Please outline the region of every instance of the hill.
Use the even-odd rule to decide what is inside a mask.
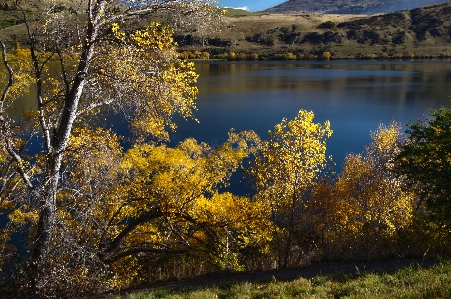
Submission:
[[[447,57],[451,55],[451,3],[437,5],[385,14],[369,15],[313,14],[270,14],[230,16],[226,17],[227,25],[220,33],[216,33],[206,36],[198,36],[194,33],[188,33],[178,32],[176,38],[183,50],[192,51],[207,51],[214,55],[233,52],[238,53],[255,53],[261,56],[268,57],[272,54],[281,53],[290,53],[307,57],[314,57],[324,52],[330,52],[333,58],[353,58],[424,57]]]
[[[225,17],[225,25],[221,31],[202,35],[198,32],[176,32],[175,38],[182,52],[208,52],[211,58],[226,58],[233,52],[238,60],[261,59],[312,59],[321,58],[324,53],[329,53],[334,59],[347,58],[372,58],[451,57],[451,3],[436,5],[384,14],[367,15],[357,14],[287,14],[253,13],[242,10],[231,10]],[[26,31],[24,24],[11,22],[14,11],[1,12],[5,16],[0,23],[0,38],[13,38],[19,41],[21,45],[27,46],[27,40],[24,36]]]
[[[370,14],[394,12],[401,10],[407,10],[422,7],[429,5],[447,2],[442,0],[322,0],[318,1],[312,0],[290,0],[264,11],[271,13],[317,13],[340,14]]]

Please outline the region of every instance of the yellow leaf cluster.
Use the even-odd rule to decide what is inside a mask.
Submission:
[[[264,142],[251,170],[251,174],[256,181],[257,195],[261,200],[272,201],[273,205],[292,206],[293,197],[297,201],[308,186],[312,184],[320,171],[324,168],[327,161],[326,156],[326,141],[333,134],[328,120],[323,124],[313,123],[314,113],[303,110],[301,110],[295,118],[290,121],[283,119],[281,123],[275,126],[273,131],[269,133],[269,141]]]
[[[338,216],[338,222],[342,230],[357,235],[363,233],[364,228],[371,230],[367,233],[378,235],[391,235],[402,229],[406,229],[412,222],[414,203],[414,194],[404,189],[402,180],[390,172],[391,166],[391,159],[398,150],[399,141],[402,135],[399,125],[393,123],[388,127],[380,126],[378,130],[372,133],[373,143],[367,148],[366,155],[358,155],[352,154],[348,155],[343,166],[343,170],[339,177],[335,187],[337,199],[336,212]]]
[[[194,64],[179,59],[176,50],[176,44],[172,37],[173,32],[169,27],[156,23],[151,23],[147,28],[129,34],[121,30],[118,24],[113,24],[111,28],[113,34],[112,38],[116,43],[105,43],[93,66],[96,71],[96,76],[91,79],[92,86],[99,85],[103,87],[102,95],[97,101],[104,101],[108,98],[113,98],[118,110],[125,112],[132,121],[131,130],[139,136],[138,141],[142,141],[145,136],[150,136],[168,140],[167,126],[175,131],[176,126],[171,119],[172,115],[177,113],[186,118],[191,116],[196,107],[195,102],[198,92],[194,84],[198,77],[194,70]]]
[[[30,75],[31,64],[25,61],[19,61],[17,62],[12,62],[11,65],[14,71],[13,79],[14,83],[12,86],[5,103],[3,103],[3,107],[8,107],[15,100],[19,97],[24,95],[29,92],[29,88],[32,83],[32,79]],[[9,76],[8,72],[5,70],[0,71],[0,90],[3,92],[5,89],[8,82]]]
[[[182,250],[188,248],[203,248],[208,246],[211,257],[216,257],[227,251],[231,257],[242,247],[257,243],[268,243],[271,236],[267,231],[269,226],[267,210],[264,205],[252,202],[247,198],[235,196],[229,193],[220,193],[219,188],[227,184],[231,175],[239,166],[241,162],[253,149],[253,145],[259,141],[254,132],[235,133],[231,131],[229,141],[215,149],[204,143],[199,143],[190,137],[173,149],[165,145],[147,144],[136,145],[127,151],[110,174],[117,178],[117,182],[112,184],[102,198],[93,205],[86,198],[86,205],[78,204],[81,210],[88,210],[97,225],[102,223],[108,237],[105,241],[117,239],[136,219],[147,219],[139,222],[129,230],[116,254],[127,256],[126,251],[138,247],[151,248],[155,250]],[[115,278],[123,284],[139,278],[140,270],[133,274],[121,270],[125,259],[121,258],[113,263]],[[87,142],[76,135],[71,141],[70,149],[75,150]],[[68,220],[67,226],[77,230],[75,218],[71,216],[73,212],[60,216]],[[229,234],[233,233],[233,244],[226,250],[227,233],[224,227],[227,227]],[[80,136],[85,136],[93,133],[85,132]],[[94,232],[90,236],[101,236]],[[93,142],[92,136],[87,141]],[[84,231],[89,230],[85,225]]]

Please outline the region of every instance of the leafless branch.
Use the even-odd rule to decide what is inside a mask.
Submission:
[[[3,92],[0,105],[0,126],[1,134],[4,139],[5,145],[7,151],[16,162],[18,170],[22,178],[26,184],[29,188],[33,188],[33,184],[31,183],[30,179],[25,170],[22,159],[13,147],[10,138],[10,132],[8,123],[3,114],[3,103],[5,103],[7,97],[13,85],[14,81],[14,74],[13,70],[9,64],[7,60],[6,53],[6,47],[4,43],[0,39],[0,43],[2,48],[2,56],[3,62],[8,71],[9,77],[7,86]]]

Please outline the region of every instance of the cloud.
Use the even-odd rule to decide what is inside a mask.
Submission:
[[[224,8],[228,8],[239,9],[249,11],[249,8],[246,6],[242,7],[226,7]]]

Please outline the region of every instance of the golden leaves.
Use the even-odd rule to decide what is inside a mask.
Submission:
[[[263,142],[260,146],[255,159],[251,164],[248,174],[254,182],[255,193],[254,201],[263,204],[270,213],[273,223],[272,232],[277,240],[277,251],[279,266],[287,267],[293,245],[292,242],[300,242],[313,231],[317,230],[313,223],[313,216],[316,212],[306,196],[308,190],[313,188],[317,180],[319,174],[324,168],[327,162],[325,154],[326,150],[326,142],[333,132],[328,121],[323,124],[313,123],[314,116],[313,112],[301,110],[293,120],[282,119],[281,123],[276,125],[273,131],[269,131],[269,140]],[[299,232],[304,231],[307,226],[310,231],[299,236]],[[279,242],[286,242],[283,250]]]
[[[330,123],[327,120],[323,125],[313,123],[314,116],[313,112],[301,110],[293,120],[289,121],[285,118],[278,124],[274,127],[274,130],[269,132],[269,141],[265,141],[261,147],[261,153],[256,157],[255,163],[250,171],[256,182],[256,186],[259,196],[267,197],[270,199],[289,203],[293,197],[300,196],[313,181],[316,177],[317,173],[325,166],[326,160],[325,152],[326,150],[326,141],[331,135]],[[267,190],[271,190],[270,194]]]
[[[15,100],[19,97],[24,95],[29,92],[29,88],[33,81],[30,75],[31,67],[31,63],[24,61],[11,62],[11,65],[14,71],[13,80],[14,82],[10,90],[5,103],[2,103],[3,108],[8,107]],[[0,90],[2,93],[5,89],[8,82],[8,78],[9,74],[7,71],[2,71],[0,74]]]
[[[104,201],[99,204],[98,209],[104,211],[98,215],[107,219],[98,222],[109,222],[108,235],[114,238],[120,235],[127,228],[127,224],[148,215],[156,216],[134,226],[123,241],[123,248],[131,248],[145,245],[160,248],[182,249],[187,248],[201,248],[207,244],[215,257],[223,251],[226,234],[224,226],[237,240],[234,251],[253,242],[266,242],[270,236],[266,231],[269,226],[268,215],[264,205],[252,202],[247,198],[235,196],[229,193],[219,193],[219,188],[227,184],[231,174],[238,168],[242,160],[249,155],[254,143],[258,139],[254,132],[243,132],[238,134],[231,132],[228,142],[215,149],[204,143],[199,143],[190,137],[174,148],[170,148],[165,145],[147,144],[136,145],[125,153],[116,171],[119,180],[110,190]]]
[[[194,64],[179,59],[176,52],[176,44],[172,37],[173,31],[168,26],[164,26],[158,23],[152,23],[143,30],[138,30],[130,34],[121,31],[118,24],[114,23],[111,28],[116,42],[104,44],[99,56],[95,61],[96,76],[91,79],[91,84],[102,86],[103,90],[102,95],[98,100],[112,99],[117,109],[126,113],[131,120],[131,130],[137,137],[137,142],[142,142],[148,136],[165,140],[170,139],[166,129],[176,130],[176,126],[171,117],[176,113],[186,118],[191,117],[193,112],[196,108],[195,101],[199,90],[194,85],[198,77],[194,70]]]
[[[339,216],[339,222],[344,231],[361,232],[364,226],[369,227],[381,234],[391,235],[398,231],[406,228],[411,224],[414,198],[412,193],[403,189],[403,181],[390,172],[393,155],[399,151],[400,141],[402,137],[399,124],[391,123],[389,127],[381,125],[377,131],[370,133],[374,143],[367,147],[365,155],[359,155],[351,154],[347,156],[341,173],[335,186],[335,192],[337,201],[336,212]]]
[[[8,215],[9,220],[15,225],[24,225],[29,222],[31,221],[33,222],[37,220],[38,219],[38,215],[35,211],[29,210],[29,207],[25,206],[20,209],[16,209],[9,214]]]
[[[242,157],[233,155],[233,149],[226,147],[221,147],[213,151],[207,144],[198,144],[195,140],[190,138],[181,143],[175,148],[169,148],[164,145],[158,146],[148,144],[136,146],[128,151],[124,157],[120,167],[122,173],[127,173],[130,187],[122,187],[129,189],[132,185],[134,189],[130,191],[134,194],[140,194],[140,188],[147,190],[146,196],[150,199],[164,205],[165,211],[174,211],[187,209],[192,206],[192,202],[207,192],[213,192],[238,166],[239,161]]]

